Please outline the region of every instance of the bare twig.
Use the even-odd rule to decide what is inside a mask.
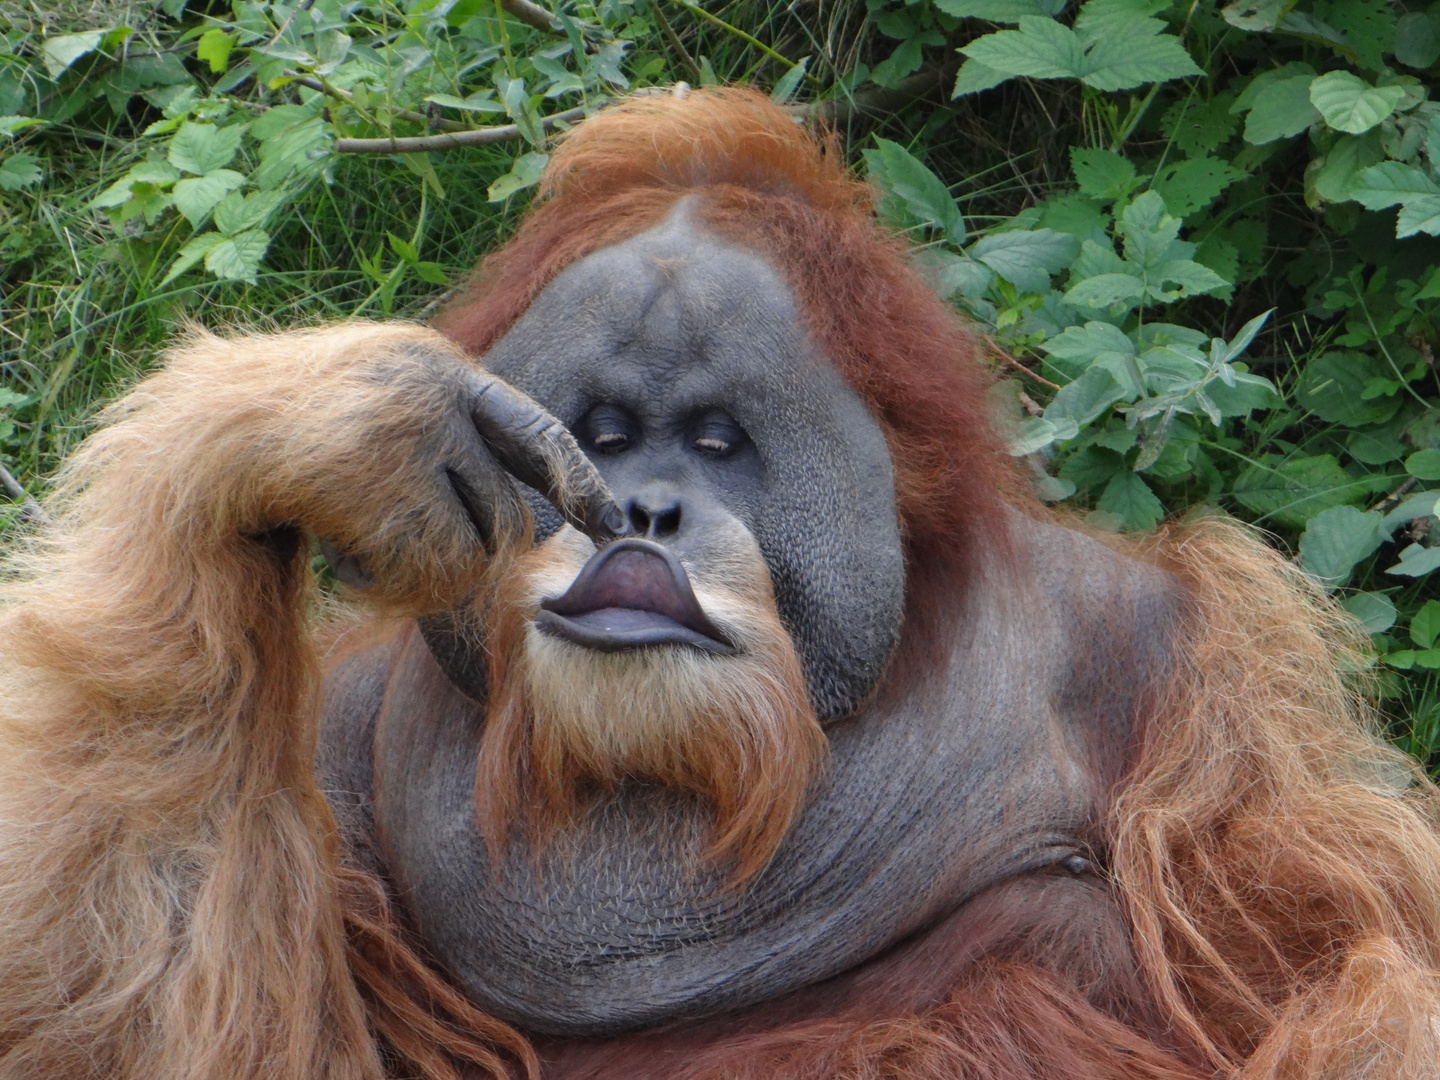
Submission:
[[[559,20],[544,8],[528,0],[499,0],[505,11],[522,22],[544,32],[553,32],[562,28]]]
[[[338,153],[415,153],[495,144],[522,138],[519,126],[513,124],[450,132],[427,136],[376,138],[342,138],[335,141],[334,150]],[[583,106],[541,118],[542,127],[547,132],[559,125],[573,123],[585,117],[587,111]]]
[[[690,78],[697,84],[701,82],[701,69],[686,49],[669,22],[665,17],[658,2],[650,5],[650,10],[656,19],[658,25],[666,41],[677,55]]]
[[[1402,497],[1418,482],[1418,478],[1411,476],[1399,485],[1396,489],[1369,508],[1373,511],[1378,510],[1387,513],[1398,505]]]
[[[475,130],[462,123],[445,119],[433,118],[426,114],[404,109],[395,109],[390,113],[395,118],[424,125],[443,132],[461,132]],[[347,103],[353,105],[353,97],[349,92],[315,79],[287,72],[296,83]]]
[[[1002,359],[1036,381],[1054,390],[1059,391],[1061,387],[1037,374],[1009,354],[1002,348],[988,335],[983,335],[983,339],[994,353]]]
[[[4,466],[0,464],[0,486],[14,499],[21,503],[21,517],[38,524],[51,524],[51,518],[35,499],[26,490]]]

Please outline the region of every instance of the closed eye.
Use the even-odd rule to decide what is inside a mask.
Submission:
[[[720,410],[709,410],[690,424],[689,435],[692,448],[703,455],[710,457],[726,457],[737,451],[749,441],[746,432],[732,417]]]
[[[595,406],[585,415],[577,426],[575,433],[582,445],[604,454],[618,454],[633,447],[639,440],[639,425],[629,412],[614,403],[602,403]]]

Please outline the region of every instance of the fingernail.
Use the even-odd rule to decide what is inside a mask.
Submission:
[[[617,535],[623,534],[626,530],[626,516],[619,506],[612,503],[604,513],[603,523],[608,530]]]

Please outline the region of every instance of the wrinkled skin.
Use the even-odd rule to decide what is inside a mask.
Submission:
[[[486,370],[532,397],[572,432],[626,516],[624,531],[662,545],[682,561],[703,563],[737,520],[759,546],[833,756],[802,817],[760,877],[738,892],[702,856],[707,808],[686,796],[632,783],[539,858],[517,836],[494,867],[477,827],[473,789],[486,690],[480,648],[445,618],[424,623],[428,649],[416,635],[346,660],[329,680],[319,768],[354,848],[387,876],[430,948],[480,1005],[534,1035],[594,1039],[758,1007],[817,983],[856,976],[904,941],[939,926],[989,890],[1055,876],[1084,911],[1113,904],[1095,874],[1092,828],[1118,775],[1146,685],[1164,674],[1166,642],[1181,603],[1172,582],[1080,535],[1015,517],[1009,549],[975,559],[973,579],[907,581],[888,450],[878,425],[805,335],[788,287],[759,256],[706,236],[681,206],[661,227],[574,264],[554,282],[484,360]],[[541,544],[562,528],[559,516],[531,490]],[[904,681],[885,676],[903,640],[910,663]],[[907,591],[924,590],[931,616],[907,615]]]

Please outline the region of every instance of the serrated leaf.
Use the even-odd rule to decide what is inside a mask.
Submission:
[[[1125,333],[1113,324],[1097,321],[1090,321],[1081,326],[1068,327],[1060,334],[1039,346],[1052,360],[1065,362],[1079,370],[1086,366],[1098,355],[1104,352],[1136,353],[1135,345]]]
[[[1167,34],[1145,37],[1135,36],[1118,27],[1113,33],[1097,41],[1087,54],[1087,70],[1082,79],[1085,84],[1102,91],[1115,91],[1129,89],[1145,84],[1204,75],[1179,39]]]
[[[1088,0],[1081,5],[1074,24],[1075,31],[1087,42],[1118,34],[1132,36],[1152,36],[1165,30],[1164,23],[1150,17],[1172,6],[1170,0]]]
[[[238,150],[243,130],[237,125],[221,129],[209,124],[186,121],[171,139],[167,158],[173,166],[191,174],[202,175],[227,166]]]
[[[1412,68],[1423,69],[1431,67],[1440,57],[1440,38],[1429,16],[1422,12],[1412,12],[1401,16],[1396,25],[1394,52],[1395,60]]]
[[[1153,528],[1164,516],[1164,507],[1148,486],[1144,479],[1132,471],[1127,470],[1118,473],[1111,479],[1097,502],[1097,507],[1104,512],[1118,515],[1127,531],[1146,531]]]
[[[989,267],[1024,293],[1046,293],[1050,287],[1050,276],[1065,269],[1077,255],[1078,245],[1073,237],[1047,229],[1033,230],[1013,230],[983,237],[968,249],[967,254]]]
[[[286,199],[282,191],[252,192],[242,198],[238,193],[233,193],[225,198],[215,210],[215,226],[223,235],[233,235],[263,226],[267,218]]]
[[[1377,511],[1363,511],[1351,506],[1335,506],[1321,512],[1310,519],[1300,540],[1301,563],[1304,569],[1327,586],[1334,587],[1343,585],[1348,581],[1354,566],[1377,550],[1384,539],[1379,528],[1384,516]]]
[[[958,245],[964,242],[966,234],[963,216],[948,188],[930,169],[901,146],[891,140],[876,137],[876,154],[883,168],[874,171],[872,158],[872,171],[889,191],[902,201],[908,211],[918,222],[939,227],[952,242]]]
[[[1208,102],[1195,102],[1187,98],[1180,101],[1167,114],[1167,126],[1174,146],[1187,157],[1198,157],[1213,152],[1233,136],[1239,124],[1238,118],[1230,111],[1235,99],[1233,94],[1223,92]]]
[[[191,238],[181,249],[177,258],[161,282],[161,286],[167,284],[199,263],[210,249],[222,241],[223,235],[217,232],[208,232]]]
[[[270,237],[264,230],[254,229],[223,239],[208,250],[205,255],[205,268],[222,279],[243,281],[254,284],[259,266],[268,248]]]
[[[1209,205],[1230,185],[1245,176],[1244,172],[1219,159],[1202,156],[1164,166],[1156,175],[1151,188],[1160,193],[1170,214],[1178,218],[1184,218]]]
[[[1125,397],[1125,389],[1103,368],[1091,367],[1077,379],[1061,388],[1045,411],[1045,418],[1056,424],[1063,420],[1071,420],[1079,427],[1083,427]]]
[[[206,31],[197,42],[196,51],[196,59],[207,62],[212,73],[218,74],[227,71],[229,57],[235,45],[235,39],[224,30],[217,27]]]
[[[1043,78],[1081,77],[1084,60],[1084,47],[1074,31],[1048,18],[1025,16],[1018,19],[1020,29],[995,32],[976,39],[960,49],[961,53],[993,70],[1012,76]]]
[[[547,154],[532,151],[520,156],[515,162],[510,172],[500,177],[489,186],[487,199],[491,202],[501,202],[512,195],[535,185],[539,180],[549,159]]]
[[[1373,128],[1391,115],[1406,93],[1402,86],[1373,87],[1348,71],[1333,71],[1314,80],[1308,89],[1311,102],[1331,128],[1352,134],[1359,134]]]
[[[1137,178],[1135,167],[1129,160],[1109,150],[1078,147],[1072,147],[1071,152],[1071,163],[1077,183],[1082,193],[1103,201],[1108,201],[1127,197]]]
[[[1424,196],[1406,203],[1401,209],[1397,217],[1396,237],[1402,239],[1420,232],[1434,235],[1440,232],[1440,196]]]
[[[1061,438],[1074,436],[1078,429],[1073,421],[1062,421],[1066,425],[1063,431],[1053,421],[1040,417],[1031,417],[1019,426],[1007,443],[1006,450],[1009,455],[1020,457],[1039,451]]]
[[[1397,613],[1393,603],[1388,597],[1381,593],[1371,592],[1360,592],[1345,598],[1340,604],[1343,608],[1361,622],[1367,632],[1371,634],[1383,633],[1395,624]]]
[[[1351,428],[1389,420],[1400,406],[1396,398],[1364,400],[1361,396],[1367,380],[1385,374],[1373,358],[1361,352],[1336,350],[1327,352],[1308,361],[1301,371],[1296,389],[1296,399],[1299,406],[1312,412],[1321,419]]]
[[[1246,468],[1234,482],[1233,491],[1236,499],[1253,512],[1283,527],[1298,529],[1304,527],[1310,518],[1331,507],[1352,502],[1366,491],[1339,464],[1332,454],[1281,459],[1270,457]]]
[[[1409,630],[1412,641],[1422,649],[1431,649],[1440,633],[1440,602],[1433,599],[1426,602],[1412,618]]]
[[[1300,134],[1322,118],[1310,97],[1310,85],[1314,81],[1312,76],[1303,74],[1272,81],[1256,94],[1247,116],[1244,132],[1244,140],[1253,145],[1261,145]]]
[[[1152,282],[1148,290],[1157,300],[1161,298],[1154,282],[1178,284],[1181,296],[1203,295],[1221,289],[1230,284],[1212,270],[1193,260],[1179,259],[1164,262],[1155,267],[1146,277]],[[1161,284],[1161,288],[1167,295],[1171,290],[1164,290]]]
[[[940,11],[951,16],[977,18],[999,23],[1014,23],[1024,16],[1054,16],[1060,14],[1065,5],[1065,0],[935,0],[934,6]]]
[[[39,159],[34,155],[26,153],[13,153],[0,160],[0,189],[15,191],[39,182],[43,177]]]
[[[52,79],[56,79],[79,59],[97,49],[105,36],[105,31],[91,31],[87,32],[46,38],[41,47],[41,54],[47,72]]]
[[[226,169],[219,169],[205,176],[184,178],[176,183],[173,192],[176,208],[194,227],[198,227],[205,217],[232,191],[244,184],[245,178],[239,173]]]
[[[1143,299],[1146,294],[1146,282],[1139,277],[1129,273],[1106,273],[1087,278],[1065,292],[1065,300],[1074,305],[1093,308],[1108,308],[1118,305],[1130,305]]]
[[[1440,566],[1440,547],[1428,548],[1416,543],[1408,546],[1400,553],[1400,561],[1386,569],[1386,573],[1399,576],[1418,577],[1427,575]]]
[[[1010,74],[996,70],[974,59],[967,59],[960,68],[952,92],[952,99],[992,88],[1011,78]]]

